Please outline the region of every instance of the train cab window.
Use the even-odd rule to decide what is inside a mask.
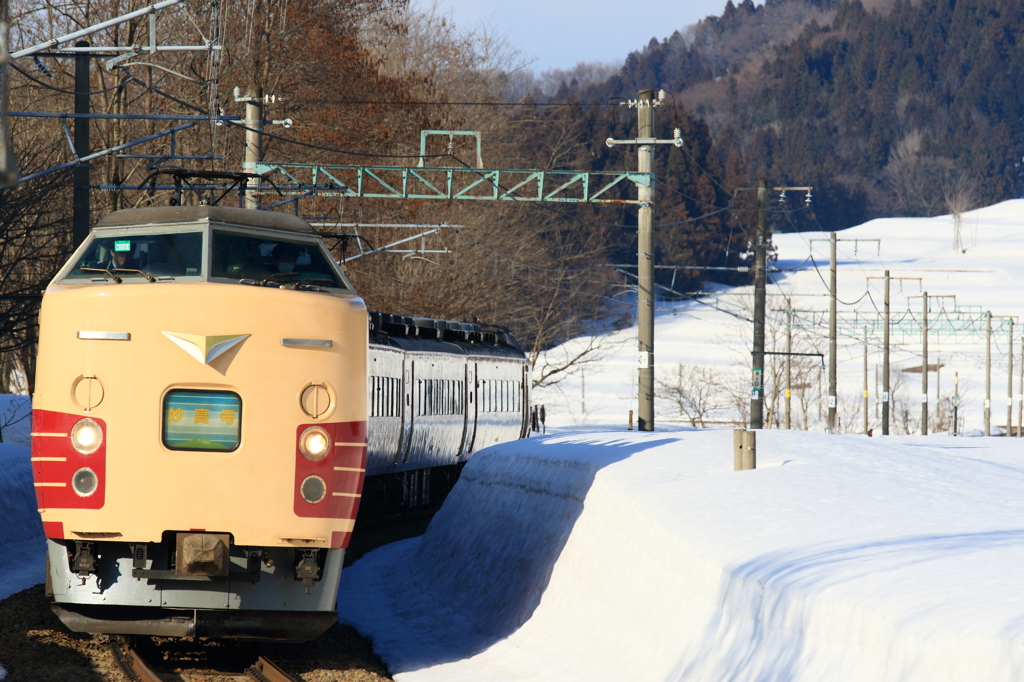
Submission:
[[[316,242],[289,241],[257,236],[235,234],[213,230],[211,277],[225,279],[243,283],[311,290],[324,289],[339,289],[351,294],[352,288]]]
[[[110,282],[119,280],[124,283],[171,281],[187,278],[199,278],[203,276],[202,255],[203,233],[197,231],[163,234],[136,234],[95,238],[88,242],[84,254],[62,280],[71,283]]]
[[[229,452],[237,449],[240,443],[242,408],[240,397],[236,393],[227,392],[192,390],[170,390],[164,398],[162,428],[163,445],[172,450]]]

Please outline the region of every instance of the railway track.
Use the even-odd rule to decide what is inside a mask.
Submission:
[[[130,644],[123,642],[111,642],[111,649],[120,670],[130,682],[167,682],[184,678],[172,672],[157,672]],[[303,682],[299,679],[290,675],[264,656],[259,656],[254,664],[245,668],[241,673],[235,672],[219,673],[215,671],[210,671],[211,676],[221,674],[242,682]]]

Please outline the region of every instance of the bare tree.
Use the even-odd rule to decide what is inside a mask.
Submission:
[[[27,400],[9,402],[7,408],[0,413],[0,443],[4,443],[4,430],[18,424],[30,421],[32,416],[31,402]]]
[[[946,207],[952,217],[953,223],[953,247],[955,251],[966,252],[962,236],[963,213],[972,209],[977,205],[978,186],[976,181],[963,173],[957,173],[943,184],[943,193]]]
[[[718,381],[719,369],[706,365],[678,363],[675,372],[666,378],[658,377],[657,382],[660,390],[658,395],[675,406],[681,415],[685,416],[693,427],[706,428],[706,421],[713,412],[720,410],[723,406],[723,390]]]
[[[38,311],[41,293],[70,252],[71,240],[67,230],[67,177],[56,174],[42,178],[37,182],[0,190],[0,393],[30,393],[34,385]],[[52,143],[37,137],[17,136],[17,151],[23,169],[30,173],[51,162]]]

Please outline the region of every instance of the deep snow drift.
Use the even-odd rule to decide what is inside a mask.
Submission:
[[[922,680],[1019,680],[1024,672],[1024,597],[1015,578],[1024,559],[1024,442],[1013,439],[874,438],[775,431],[758,432],[758,470],[732,472],[731,433],[724,430],[659,433],[586,433],[531,439],[490,448],[476,455],[424,536],[374,550],[343,574],[338,614],[374,639],[375,648],[402,682],[469,680]]]

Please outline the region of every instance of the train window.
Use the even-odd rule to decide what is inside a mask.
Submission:
[[[322,287],[340,289],[351,292],[351,287],[316,242],[295,242],[255,236],[234,234],[214,230],[210,277],[234,280],[254,280],[262,284],[294,284],[298,288]]]
[[[74,283],[113,281],[114,275],[126,283],[137,283],[151,281],[169,281],[179,278],[203,276],[202,263],[203,232],[197,231],[163,234],[137,234],[109,237],[98,237],[89,242],[84,254],[63,280]]]
[[[401,397],[400,393],[401,385],[399,378],[390,377],[370,376],[370,417],[382,417],[399,416],[401,411]]]
[[[192,390],[170,390],[164,398],[162,440],[167,448],[174,450],[229,452],[237,449],[240,443],[242,408],[240,396],[232,392],[223,392]]]

